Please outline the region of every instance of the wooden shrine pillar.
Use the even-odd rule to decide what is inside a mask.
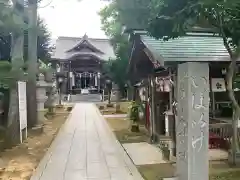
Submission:
[[[155,76],[151,76],[149,79],[150,95],[150,115],[151,113],[150,117],[151,135],[151,140],[154,144],[157,140],[157,138],[156,125],[157,124],[156,121],[157,121],[156,116],[156,85]]]

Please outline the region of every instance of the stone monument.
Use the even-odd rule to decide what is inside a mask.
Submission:
[[[44,104],[47,99],[46,90],[47,88],[52,86],[53,83],[51,82],[47,82],[46,83],[45,78],[43,74],[39,74],[39,80],[37,82],[37,104],[38,110],[37,108],[38,112],[38,122],[42,121],[46,118],[44,116],[46,112],[44,106]]]
[[[177,145],[177,176],[179,180],[209,180],[208,148],[209,126],[209,67],[208,63],[188,62],[189,63],[179,64],[178,66],[177,93],[178,98],[177,111],[176,129]]]
[[[117,84],[113,83],[111,97],[111,101],[115,102],[118,101],[119,101],[120,96],[120,92],[119,88]]]

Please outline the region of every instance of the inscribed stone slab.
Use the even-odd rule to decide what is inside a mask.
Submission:
[[[208,130],[209,124],[209,68],[208,63],[200,63],[191,62],[178,65],[178,80],[177,78],[178,99],[177,112],[178,118],[176,122],[177,148],[177,175],[180,180],[208,180],[208,138],[209,134]]]

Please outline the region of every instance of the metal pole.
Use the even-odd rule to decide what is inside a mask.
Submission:
[[[172,113],[173,109],[173,88],[172,87],[168,87],[170,88],[169,95],[169,109]],[[170,79],[169,79],[171,82],[172,76],[172,72],[170,67],[169,69],[169,75]],[[171,85],[169,81],[169,86],[171,86]]]

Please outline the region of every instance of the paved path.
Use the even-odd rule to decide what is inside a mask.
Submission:
[[[71,102],[75,103],[84,102],[101,102],[101,98],[102,99],[100,94],[78,94],[76,95],[71,95]]]
[[[106,117],[104,118],[127,118],[128,116],[128,114],[107,114],[102,116]]]
[[[31,180],[143,180],[143,179],[122,147],[115,137],[101,114],[94,104],[88,103],[80,103],[76,104],[68,120],[62,128],[45,156],[39,165]]]

